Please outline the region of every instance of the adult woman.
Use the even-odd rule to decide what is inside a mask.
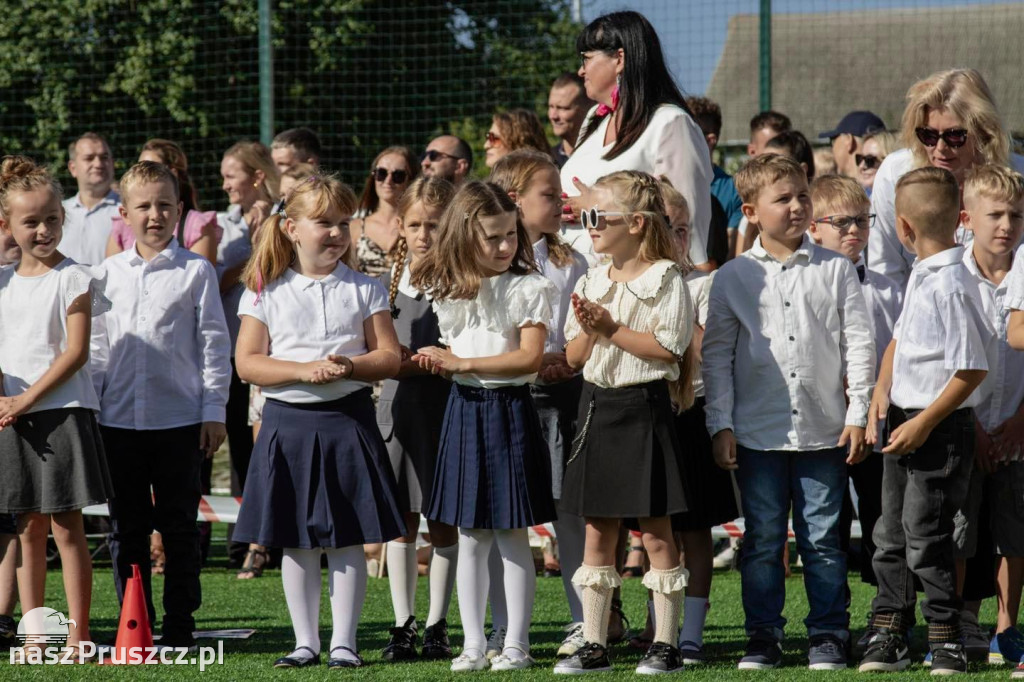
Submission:
[[[692,210],[690,260],[699,265],[707,262],[706,248],[711,215],[710,188],[712,169],[709,153],[701,130],[693,119],[681,93],[665,66],[659,39],[651,24],[639,13],[628,11],[612,13],[598,18],[588,25],[577,39],[577,48],[583,59],[578,74],[583,77],[587,96],[599,103],[586,117],[576,149],[561,170],[562,185],[577,225],[580,211],[591,208],[593,202],[588,200],[586,188],[600,177],[619,170],[640,170],[656,176],[666,176],[685,198]],[[581,230],[569,236],[575,247],[586,254],[592,254],[591,242]]]
[[[1010,153],[1010,139],[1003,125],[990,90],[982,75],[974,69],[956,69],[937,73],[910,86],[901,126],[902,141],[908,148],[891,153],[882,163],[875,177],[872,194],[872,211],[877,216],[874,232],[868,244],[868,268],[888,276],[905,288],[915,256],[903,248],[897,237],[895,215],[895,186],[901,176],[912,169],[929,166],[948,169],[961,184],[967,171],[976,165],[987,163],[1011,164],[1019,171],[1024,169],[1024,158]]]
[[[484,146],[485,154],[485,164],[491,169],[499,160],[514,150],[525,148],[535,149],[550,156],[550,147],[542,124],[536,112],[521,108],[494,114],[491,126],[487,133]]]
[[[858,180],[870,197],[876,176],[879,167],[886,157],[900,147],[898,137],[894,134],[887,131],[880,131],[866,134],[859,154],[855,154],[855,158],[858,175]]]
[[[351,237],[356,246],[356,254],[361,271],[373,277],[378,277],[389,270],[391,262],[388,256],[398,237],[397,206],[402,194],[418,173],[420,167],[411,150],[401,146],[392,146],[385,149],[376,156],[372,164],[370,173],[366,180],[357,210],[362,219],[352,222]]]

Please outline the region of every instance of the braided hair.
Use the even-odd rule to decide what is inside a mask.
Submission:
[[[446,208],[455,192],[454,186],[445,179],[426,176],[420,176],[403,193],[398,205],[398,217],[404,226],[406,216],[415,204],[420,203],[433,207]],[[407,240],[400,234],[389,254],[392,264],[389,285],[389,304],[393,319],[399,312],[395,305],[400,281],[405,267],[408,250]]]

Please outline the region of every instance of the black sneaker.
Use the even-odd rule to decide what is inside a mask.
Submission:
[[[863,656],[870,643],[871,639],[877,634],[878,630],[873,624],[873,614],[869,612],[867,618],[867,625],[863,634],[858,638],[854,644],[853,651],[854,655],[858,657]]]
[[[557,662],[553,670],[554,674],[581,674],[599,672],[611,672],[612,668],[609,661],[606,648],[596,643],[586,643],[571,656]]]
[[[931,665],[931,675],[950,675],[967,672],[967,655],[963,644],[959,642],[946,642],[944,643],[930,643],[930,651],[932,660]]]
[[[13,617],[7,616],[0,616],[0,651],[9,649],[14,646],[16,642],[16,622]]]
[[[961,631],[965,654],[969,661],[986,661],[988,658],[991,636],[982,629],[976,616],[971,611],[963,610],[961,614]]]
[[[403,626],[393,628],[389,630],[391,637],[388,643],[382,651],[381,657],[383,661],[392,662],[413,660],[418,658],[416,647],[417,634],[415,616],[410,616]]]
[[[431,660],[440,659],[448,659],[452,658],[452,651],[448,634],[448,625],[446,619],[442,619],[434,624],[425,628],[421,650],[421,655],[423,659]]]
[[[869,643],[858,668],[859,672],[890,672],[901,671],[910,666],[909,649],[901,634],[897,634],[886,628],[879,628]]]
[[[759,631],[753,634],[748,641],[745,654],[738,664],[738,669],[745,670],[760,670],[777,668],[781,665],[782,657],[782,648],[780,642],[771,632]]]
[[[679,650],[674,646],[660,642],[654,642],[640,661],[636,669],[637,674],[646,675],[670,673],[682,671],[684,666]]]

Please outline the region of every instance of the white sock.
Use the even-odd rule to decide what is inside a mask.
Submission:
[[[495,531],[496,544],[500,550],[504,571],[504,587],[508,617],[505,644],[505,649],[515,648],[525,653],[530,652],[529,632],[536,589],[536,571],[529,542],[528,532],[526,528]]]
[[[571,621],[576,623],[583,622],[583,615],[582,596],[583,588],[573,583],[572,578],[576,571],[582,564],[584,551],[586,526],[583,518],[559,510],[559,518],[553,523],[559,543],[559,559],[561,566],[563,584],[571,615]]]
[[[459,549],[457,543],[447,547],[434,547],[429,570],[430,604],[426,623],[428,627],[447,617],[449,611],[456,575],[456,569]]]
[[[679,623],[688,573],[683,567],[678,566],[667,570],[650,569],[643,579],[643,584],[653,592],[653,597],[655,616],[655,630],[654,641],[676,646],[679,629]]]
[[[504,567],[500,551],[495,542],[490,551],[487,560],[490,583],[488,598],[490,604],[492,629],[497,630],[508,625],[508,619],[504,578]]]
[[[611,605],[614,589],[621,584],[621,578],[614,566],[589,566],[583,563],[573,576],[573,583],[580,586],[583,592],[582,599],[584,618],[583,636],[586,641],[606,648]]]
[[[680,642],[688,641],[693,642],[699,646],[703,646],[703,631],[709,606],[709,599],[700,597],[684,597],[684,614]]]
[[[282,580],[286,601],[296,640],[296,647],[308,647],[315,652],[320,652],[320,643],[318,623],[321,589],[320,549],[283,549],[282,564]],[[299,652],[300,657],[309,657],[308,652]]]
[[[493,531],[487,530],[460,529],[457,571],[458,599],[461,619],[465,637],[463,650],[464,654],[474,650],[480,655],[484,655],[486,648],[486,636],[484,630],[487,594],[489,585],[488,558],[494,539]]]
[[[367,569],[362,545],[326,550],[329,574],[329,585],[333,627],[330,646],[333,657],[354,659],[354,652],[358,652],[356,631],[366,594],[367,584]],[[338,647],[345,647],[351,651],[333,651]]]
[[[397,541],[387,542],[387,565],[389,576],[390,589],[395,617],[396,627],[403,627],[408,619],[415,614],[415,600],[418,572],[416,552],[416,544]]]

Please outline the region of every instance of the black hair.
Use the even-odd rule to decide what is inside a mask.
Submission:
[[[455,152],[456,152],[455,156],[466,160],[468,164],[467,175],[472,170],[473,164],[473,152],[471,146],[466,141],[461,138],[453,135],[456,141]]]
[[[815,172],[815,167],[812,147],[806,137],[798,131],[790,130],[781,133],[767,142],[764,150],[777,149],[784,149],[790,157],[798,162],[806,165],[808,181],[814,180]]]
[[[792,129],[792,123],[788,116],[779,112],[772,110],[765,110],[752,117],[750,121],[750,128],[751,134],[765,128],[769,128],[777,133],[785,132]]]

